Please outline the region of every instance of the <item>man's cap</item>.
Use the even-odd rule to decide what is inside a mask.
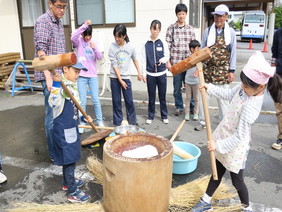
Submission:
[[[81,62],[77,62],[76,64],[71,66],[71,67],[82,70],[87,71],[89,70],[83,66]]]
[[[216,15],[214,14],[218,15],[222,15],[227,14],[229,13],[229,9],[225,4],[222,4],[218,5],[215,9],[213,13],[212,11],[212,15]]]
[[[254,53],[249,59],[247,63],[244,67],[243,69],[243,73],[250,79],[254,82],[258,84],[263,84],[261,85],[267,84],[270,77],[274,77],[273,76],[275,72],[275,67],[271,67],[271,66],[266,60],[263,54],[259,51],[255,51]]]

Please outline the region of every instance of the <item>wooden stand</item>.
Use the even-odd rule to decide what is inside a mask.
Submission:
[[[0,54],[0,88],[5,88],[5,85],[10,76],[14,66],[15,66],[16,62],[16,61],[20,59],[20,54],[19,52],[16,52],[12,53],[6,53]]]

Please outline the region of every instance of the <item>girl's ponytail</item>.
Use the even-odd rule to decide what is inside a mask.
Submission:
[[[126,35],[125,40],[127,44],[129,42],[129,38],[127,34]]]
[[[267,85],[267,89],[273,99],[275,103],[282,103],[282,79],[279,75],[275,74],[274,75],[274,76],[270,78]]]

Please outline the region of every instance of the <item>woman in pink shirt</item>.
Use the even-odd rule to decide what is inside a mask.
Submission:
[[[72,44],[76,49],[78,60],[88,71],[81,70],[79,77],[77,82],[78,84],[79,95],[81,100],[81,105],[84,110],[86,110],[86,106],[87,86],[89,87],[92,101],[94,105],[95,114],[98,126],[104,126],[103,122],[103,118],[101,106],[99,98],[99,88],[97,75],[96,60],[100,60],[103,58],[103,54],[101,52],[98,47],[98,43],[92,39],[92,29],[90,20],[86,20],[78,29],[74,31],[71,37]],[[83,128],[79,128],[80,133],[83,133]],[[83,125],[84,123],[80,123]]]

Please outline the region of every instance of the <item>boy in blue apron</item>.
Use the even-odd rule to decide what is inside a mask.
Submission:
[[[54,165],[59,165],[63,167],[63,183],[62,190],[68,190],[68,200],[71,202],[87,202],[91,197],[78,189],[80,187],[85,183],[81,180],[76,180],[74,174],[76,163],[80,158],[80,142],[78,130],[78,116],[79,118],[78,110],[73,102],[64,91],[61,86],[61,80],[65,83],[67,87],[79,103],[80,101],[76,81],[78,80],[80,69],[86,70],[79,61],[77,64],[67,67],[63,67],[63,71],[62,75],[56,74],[53,78],[53,83],[49,99],[49,104],[53,110],[54,126],[53,130],[54,150]],[[87,120],[92,122],[92,118],[88,116]]]

